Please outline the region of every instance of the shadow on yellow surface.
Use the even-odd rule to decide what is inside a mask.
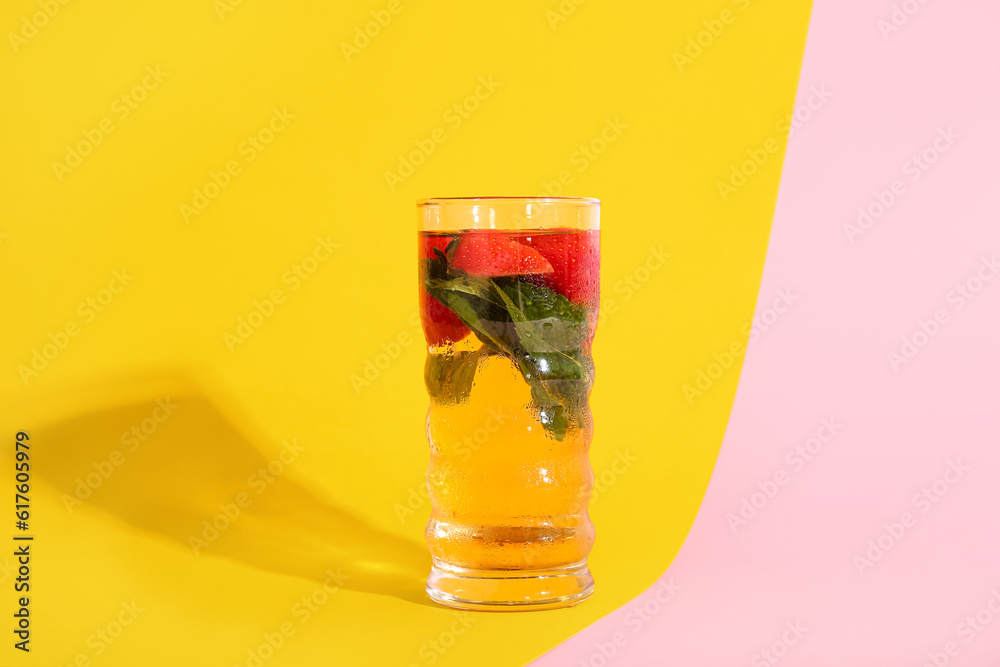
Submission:
[[[374,529],[360,519],[321,500],[286,474],[296,466],[301,447],[293,440],[286,440],[270,459],[249,441],[204,394],[197,393],[188,396],[145,400],[99,410],[41,427],[32,436],[51,444],[37,453],[39,476],[56,487],[68,509],[76,512],[84,505],[96,507],[136,527],[175,541],[202,557],[225,557],[254,567],[360,591],[390,595],[419,604],[431,605],[423,593],[424,579],[431,563],[423,546]]]

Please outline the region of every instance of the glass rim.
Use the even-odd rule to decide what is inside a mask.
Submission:
[[[601,205],[601,200],[596,198],[578,197],[550,197],[528,196],[473,196],[468,197],[434,197],[417,200],[417,207],[423,207],[437,205],[455,205],[470,204],[474,202],[485,203],[494,201],[508,203],[520,202],[529,203],[576,204],[585,205]]]

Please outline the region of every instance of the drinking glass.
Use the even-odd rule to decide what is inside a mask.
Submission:
[[[458,609],[523,610],[570,606],[590,597],[595,586],[586,562],[596,534],[587,512],[593,480],[588,455],[592,432],[589,396],[595,374],[591,353],[599,306],[599,200],[582,198],[480,197],[427,199],[419,202],[419,288],[421,320],[427,344],[425,383],[431,400],[425,427],[431,454],[426,478],[432,506],[425,537],[434,562],[425,589],[432,600]]]

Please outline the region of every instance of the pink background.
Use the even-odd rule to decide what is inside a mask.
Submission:
[[[892,20],[892,2],[816,0],[796,105],[807,105],[812,87],[824,86],[833,96],[801,124],[790,140],[758,309],[762,318],[777,290],[790,289],[798,301],[749,347],[722,451],[698,518],[682,551],[657,586],[534,662],[535,667],[623,665],[781,665],[836,666],[957,665],[968,667],[1000,665],[1000,388],[1000,278],[983,258],[1000,260],[1000,91],[1000,2],[935,0],[898,2],[900,28],[883,37],[877,22]],[[852,243],[844,226],[857,220],[859,206],[879,213],[879,197],[889,205]],[[889,353],[903,355],[903,336],[920,345],[895,369]],[[759,506],[744,525],[735,523],[744,499]],[[927,170],[907,162],[927,149]],[[836,434],[820,427],[826,418],[843,425]],[[795,447],[812,447],[809,461],[795,453]]]

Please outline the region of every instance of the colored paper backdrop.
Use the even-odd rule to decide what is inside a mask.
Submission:
[[[1000,13],[996,3],[819,2],[814,7],[795,113],[799,125],[790,140],[756,317],[771,328],[750,345],[720,456],[698,518],[680,554],[655,586],[532,665],[669,665],[993,667],[1000,659],[1000,531],[994,513],[1000,501],[997,437],[1000,312],[1000,209],[996,197],[996,156],[1000,147],[1000,93],[991,82],[1000,68],[1000,52],[994,34]],[[782,291],[795,296],[784,314],[772,296]],[[830,98],[820,109],[818,89]]]
[[[0,273],[6,297],[0,368],[0,430],[7,439],[0,482],[9,493],[0,605],[8,621],[0,665],[113,665],[524,664],[642,592],[663,573],[683,543],[707,486],[732,402],[757,298],[809,16],[809,4],[776,5],[747,0],[674,3],[385,1],[336,3],[187,0],[166,4],[98,0],[9,0],[0,14],[6,44],[1,59]],[[421,536],[426,517],[423,358],[415,316],[415,199],[427,196],[545,193],[603,198],[603,314],[595,350],[598,378],[592,401],[597,427],[591,458],[598,482],[592,510],[599,537],[591,560],[599,591],[587,604],[560,613],[510,616],[457,614],[427,603],[421,589],[429,564]],[[15,433],[30,435],[31,479],[26,530],[15,524]],[[15,536],[32,536],[30,601],[21,606],[16,592]],[[14,649],[13,618],[22,607],[30,609],[30,654]]]

